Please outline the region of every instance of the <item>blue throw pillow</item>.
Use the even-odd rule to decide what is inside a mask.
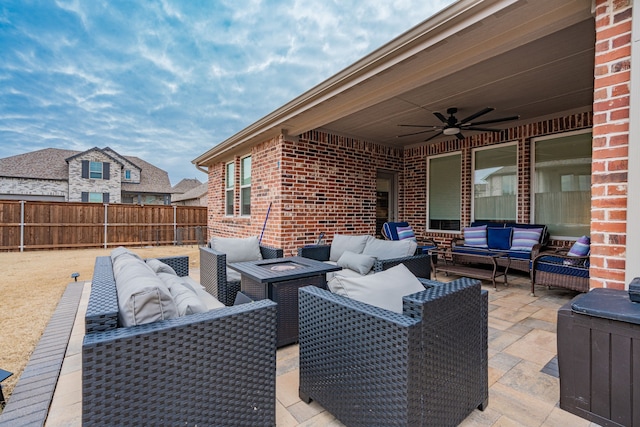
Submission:
[[[487,230],[487,234],[488,246],[490,249],[509,250],[511,247],[511,243],[512,227],[500,228],[488,227]]]
[[[587,236],[582,236],[574,243],[566,255],[579,257],[583,257],[588,255],[590,251],[590,238]]]
[[[464,244],[467,246],[486,248],[488,247],[487,242],[487,225],[472,227],[468,227],[464,228]]]
[[[534,245],[539,243],[543,228],[514,228],[512,241],[510,249],[516,251],[531,251]]]

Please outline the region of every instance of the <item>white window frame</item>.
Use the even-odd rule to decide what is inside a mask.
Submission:
[[[593,128],[588,128],[579,130],[564,132],[532,138],[531,141],[530,151],[531,155],[530,174],[530,222],[535,224],[535,211],[536,183],[535,168],[536,164],[535,153],[535,145],[537,142],[560,138],[575,135],[591,133],[593,132]],[[563,240],[576,240],[580,237],[572,236],[566,236],[550,235],[550,239]],[[593,149],[593,141],[592,143],[592,151]],[[592,156],[592,162],[593,160],[593,154]]]
[[[475,214],[475,196],[476,154],[477,152],[500,148],[507,146],[516,146],[516,161],[515,165],[516,169],[516,179],[515,194],[516,198],[515,205],[515,212],[516,218],[512,221],[517,223],[518,213],[518,190],[519,168],[518,159],[519,152],[518,145],[518,141],[510,141],[508,142],[475,148],[472,151],[471,178],[471,222],[476,221]]]
[[[430,163],[433,159],[451,156],[459,156],[461,164],[460,163],[462,173],[462,151],[456,151],[430,156],[428,156],[426,160],[426,199],[426,223],[427,231],[432,232],[455,234],[462,234],[462,183],[462,176],[459,177],[460,181],[459,195],[460,197],[460,213],[459,211],[460,219],[460,230],[450,230],[430,229],[430,219],[429,215],[430,209],[429,179],[430,173]]]
[[[251,155],[247,155],[240,159],[240,216],[251,216],[250,211],[247,215],[243,211],[243,207],[245,206],[244,199],[243,190],[247,188],[251,189],[252,168],[252,164]],[[250,164],[251,172],[249,176],[250,184],[244,184],[242,183],[244,172],[244,162],[248,157],[251,163]],[[249,197],[249,208],[251,208],[251,197]]]
[[[224,216],[233,216],[235,212],[235,161],[225,163],[225,187],[224,210]],[[227,201],[230,193],[232,202],[231,207],[233,208],[231,213],[228,212],[228,205]],[[232,166],[233,168],[231,180],[229,180],[229,167]]]

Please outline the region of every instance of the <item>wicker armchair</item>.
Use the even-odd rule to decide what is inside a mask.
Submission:
[[[207,247],[200,247],[200,282],[206,289],[211,294],[216,297],[219,301],[228,306],[233,306],[237,294],[240,290],[241,284],[239,280],[228,280],[227,275],[226,254],[212,249],[209,243]],[[263,259],[283,258],[283,250],[264,246],[259,246]]]
[[[559,287],[581,292],[588,292],[590,288],[589,285],[589,256],[579,257],[567,255],[568,249],[563,248],[552,251],[548,251],[542,252],[533,258],[531,272],[531,294],[535,295],[535,285],[541,285],[551,287]]]
[[[276,304],[269,299],[131,327],[119,327],[117,293],[110,257],[97,257],[95,266],[85,324],[86,332],[82,348],[82,424],[94,426],[138,425],[196,425],[275,426],[276,311]],[[171,265],[180,276],[188,271],[188,257],[173,257],[160,260]]]
[[[405,265],[416,277],[429,279],[431,273],[430,256],[426,253],[407,257],[384,260],[376,260],[371,271],[378,272],[386,270],[401,263]],[[315,245],[303,247],[298,249],[298,256],[300,256],[320,261],[328,261],[330,258],[331,245]]]
[[[444,283],[421,279],[427,290],[404,297],[404,314],[399,314],[343,297],[315,287],[300,288],[299,310],[300,314],[300,398],[306,402],[314,400],[348,426],[398,425],[409,426],[456,426],[476,408],[485,409],[488,403],[487,313],[488,309],[488,294],[481,290],[480,281],[463,278],[452,282]]]

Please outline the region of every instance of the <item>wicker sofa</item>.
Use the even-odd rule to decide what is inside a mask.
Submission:
[[[497,253],[504,253],[509,256],[501,257],[497,258],[497,264],[502,267],[508,266],[510,270],[517,270],[529,274],[532,260],[547,244],[549,239],[549,234],[546,225],[540,224],[500,223],[494,223],[478,221],[471,224],[470,228],[486,226],[488,235],[491,231],[506,231],[518,229],[542,229],[538,241],[530,250],[513,250],[511,244],[511,237],[503,239],[503,245],[497,244],[492,244],[492,240],[490,235],[487,236],[487,247],[477,247],[467,244],[464,237],[452,239],[451,250],[455,254],[457,263],[478,263],[481,258],[477,257],[472,257],[464,258],[464,254],[489,255]],[[495,240],[500,243],[500,238]]]
[[[427,253],[416,254],[417,244],[413,242],[403,241],[388,241],[376,239],[372,236],[361,235],[357,236],[335,235],[331,245],[310,245],[298,249],[298,256],[325,262],[333,262],[343,266],[343,271],[335,273],[342,275],[347,274],[355,276],[366,274],[363,270],[355,271],[341,264],[339,258],[343,250],[352,251],[354,256],[371,254],[372,262],[370,272],[374,273],[383,271],[400,264],[404,264],[416,277],[430,279],[431,270],[430,257]],[[403,256],[396,257],[388,254],[402,252],[403,248],[397,251],[394,246],[409,248]],[[337,240],[341,241],[340,253],[336,255],[334,245]],[[363,239],[361,245],[351,243],[359,239]],[[328,282],[332,276],[327,275]],[[407,246],[410,242],[414,246]],[[408,257],[406,253],[412,253]]]
[[[96,259],[85,323],[86,332],[82,348],[82,424],[94,426],[135,425],[220,425],[271,426],[275,424],[276,310],[276,304],[268,300],[258,301],[232,307],[224,307],[200,313],[128,327],[120,327],[118,298],[111,257],[104,256]],[[173,268],[179,276],[187,276],[189,271],[188,256],[159,259]]]
[[[236,272],[227,268],[227,255],[224,253],[211,247],[211,242],[209,242],[206,247],[200,247],[200,282],[210,294],[216,297],[219,301],[228,306],[232,306],[241,287],[240,275]],[[260,245],[259,248],[263,259],[283,258],[283,250]]]
[[[413,426],[456,426],[476,408],[484,410],[488,403],[487,315],[488,296],[477,280],[463,278],[452,282],[444,283],[420,279],[426,290],[403,297],[403,314],[376,307],[311,286],[300,289],[299,309],[300,315],[300,398],[306,402],[314,400],[348,426],[396,425]]]

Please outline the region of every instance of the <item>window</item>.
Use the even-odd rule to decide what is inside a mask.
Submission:
[[[240,195],[241,215],[251,215],[251,157],[249,156],[241,159]]]
[[[473,217],[475,221],[515,222],[517,218],[517,144],[503,144],[491,148],[475,150],[473,163],[474,167],[473,180]]]
[[[100,203],[109,203],[110,199],[109,193],[86,192],[81,192],[81,202]]]
[[[592,151],[592,132],[566,134],[554,137],[534,140],[533,155],[534,178],[533,182],[534,204],[533,210],[535,223],[546,224],[551,235],[556,238],[565,237],[577,237],[590,234],[591,206],[591,173]]]
[[[234,215],[234,194],[235,172],[235,164],[231,162],[226,165],[225,192],[225,215]]]
[[[89,178],[94,179],[102,179],[103,177],[103,163],[101,162],[95,162],[91,161],[90,163],[89,174]]]
[[[460,230],[461,208],[461,153],[456,154],[432,157],[428,158],[428,181],[427,185],[428,193],[428,222],[430,230]]]
[[[131,180],[131,170],[125,170],[125,180]]]

